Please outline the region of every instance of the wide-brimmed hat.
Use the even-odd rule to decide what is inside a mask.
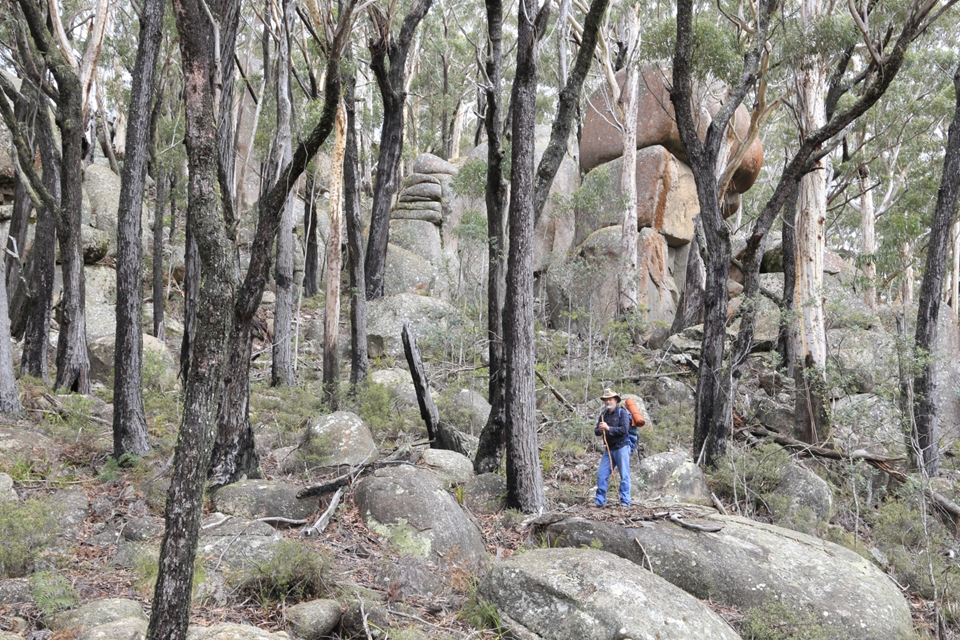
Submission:
[[[611,398],[615,398],[619,404],[621,400],[620,395],[615,392],[610,388],[605,388],[603,393],[600,397],[601,400],[605,400]]]

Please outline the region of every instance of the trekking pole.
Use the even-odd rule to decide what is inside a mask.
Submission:
[[[604,442],[608,455],[610,463],[611,471],[612,472],[614,468],[614,464],[612,458],[612,454],[607,440],[606,431],[602,432]]]

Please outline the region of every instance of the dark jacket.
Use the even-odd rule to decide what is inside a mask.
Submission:
[[[600,421],[606,422],[610,429],[607,433],[607,444],[611,450],[616,450],[629,444],[628,438],[631,421],[629,412],[623,407],[617,406],[611,413],[605,409],[599,416],[595,429],[595,435],[599,436],[603,435],[599,428]]]

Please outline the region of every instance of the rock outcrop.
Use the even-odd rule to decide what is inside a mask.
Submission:
[[[481,595],[495,604],[508,627],[518,626],[532,638],[577,638],[583,640],[607,640],[611,638],[656,638],[662,640],[688,640],[692,638],[709,638],[713,640],[738,640],[739,636],[715,613],[694,598],[659,577],[635,564],[607,552],[590,549],[533,549],[496,564],[481,584]]]
[[[640,528],[629,528],[575,518],[548,525],[547,535],[552,544],[574,547],[599,544],[602,549],[644,565],[649,563],[655,573],[695,597],[734,607],[743,612],[772,603],[778,603],[800,614],[815,614],[821,625],[833,631],[834,637],[852,640],[906,640],[914,637],[909,607],[900,590],[881,570],[861,556],[843,547],[811,536],[742,518],[713,514],[697,520],[698,524],[723,527],[719,533],[707,533],[686,529],[665,521],[651,522]]]

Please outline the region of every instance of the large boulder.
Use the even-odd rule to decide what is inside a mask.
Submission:
[[[387,355],[399,359],[403,357],[401,334],[403,323],[407,322],[413,335],[419,339],[424,337],[429,330],[443,330],[446,326],[446,319],[456,312],[449,304],[435,298],[407,293],[386,296],[368,303],[367,308],[368,351],[371,358]]]
[[[632,484],[632,494],[639,499],[663,497],[669,501],[695,503],[708,505],[712,503],[711,495],[702,471],[685,453],[666,452],[646,457],[639,465],[635,474],[635,480]]]
[[[637,194],[637,218],[638,228],[653,228],[663,235],[670,246],[680,246],[690,242],[694,235],[694,218],[700,211],[692,170],[662,146],[656,145],[637,152],[635,183]],[[603,191],[603,200],[598,207],[590,207],[577,211],[575,242],[579,243],[595,230],[605,226],[621,224],[623,201],[622,170],[623,158],[618,158],[593,170],[605,172],[604,180],[608,181],[610,188]]]
[[[386,296],[408,293],[425,294],[439,294],[446,290],[445,282],[436,266],[418,254],[394,244],[390,243],[388,247],[384,272],[384,292]]]
[[[358,415],[348,411],[338,411],[331,414],[320,416],[308,427],[295,456],[292,456],[295,468],[288,471],[345,466],[353,466],[376,461],[378,456],[377,448],[370,430]]]
[[[84,267],[85,295],[85,331],[88,344],[100,338],[116,333],[116,271],[113,267],[98,265],[89,265]]]
[[[681,160],[686,159],[675,121],[673,106],[669,95],[670,71],[647,66],[642,68],[638,84],[636,149],[660,145]],[[610,88],[605,84],[590,97],[585,113],[580,148],[580,164],[583,171],[588,172],[597,166],[623,156],[623,137],[621,129],[616,124],[619,120],[613,111],[617,99],[610,96]],[[757,139],[751,145],[734,175],[731,185],[732,193],[745,193],[753,184],[759,174],[763,159],[763,147]],[[726,95],[724,87],[718,86],[701,87],[696,90],[706,95],[695,115],[701,136],[705,134],[714,113],[722,104],[716,97]],[[751,117],[741,104],[734,117],[734,127],[737,134],[731,153],[737,153],[739,146],[738,140],[745,140]],[[621,70],[616,77],[621,90],[626,80],[625,71]]]
[[[447,485],[460,484],[466,483],[475,475],[472,461],[464,455],[454,451],[431,448],[424,450],[420,460],[426,468],[439,478]]]
[[[475,476],[464,485],[463,489],[464,505],[474,513],[485,514],[497,513],[506,508],[506,501],[507,489],[506,480],[502,475],[495,473],[485,473]]]
[[[431,222],[422,220],[404,219],[392,219],[390,223],[390,243],[415,254],[437,267],[442,264],[442,248],[439,228]]]
[[[193,625],[188,628],[187,640],[290,640],[286,633],[273,633],[248,625],[229,623],[220,623],[205,627]]]
[[[838,383],[839,390],[853,394],[872,393],[875,388],[895,388],[899,371],[895,337],[882,332],[855,327],[830,329],[827,332],[828,358],[835,366],[838,375],[834,378]]]
[[[269,480],[257,480],[245,479],[218,489],[212,496],[213,508],[222,513],[244,518],[278,517],[295,520],[307,518],[317,511],[319,504],[319,498],[298,499],[297,494],[301,487],[287,483]]]
[[[178,383],[177,374],[177,366],[165,343],[150,335],[143,334],[143,346],[144,378],[143,383],[145,387],[169,390],[175,389]],[[88,343],[88,355],[90,362],[90,374],[93,381],[106,385],[112,384],[114,371],[116,342],[116,335],[108,335]]]
[[[460,566],[468,570],[476,570],[486,565],[487,557],[483,540],[477,527],[466,515],[453,496],[446,491],[443,482],[431,473],[409,466],[380,469],[357,484],[355,495],[357,507],[371,530],[389,542],[399,554],[425,558],[438,564]]]
[[[110,255],[116,255],[117,222],[121,183],[121,178],[107,166],[94,163],[85,168],[83,182],[84,190],[89,198],[91,210],[91,226],[107,233],[110,239]]]
[[[644,527],[632,528],[574,518],[548,525],[546,532],[551,544],[574,547],[600,544],[603,549],[644,566],[649,564],[655,573],[693,596],[746,612],[758,607],[779,604],[801,615],[814,615],[833,637],[849,640],[905,640],[914,638],[910,609],[898,587],[876,566],[861,556],[841,546],[798,532],[733,516],[722,516],[705,512],[696,524],[723,527],[719,533],[707,533],[683,528],[668,521],[646,522]]]
[[[613,554],[591,549],[565,549],[553,548],[532,550],[496,564],[480,584],[482,596],[497,606],[501,616],[513,621],[534,638],[577,638],[581,640],[607,640],[611,638],[626,638],[670,640],[688,640],[694,638],[709,638],[713,640],[738,640],[739,636],[716,614],[703,604],[647,570]]]
[[[99,229],[86,225],[81,225],[81,248],[84,264],[96,264],[107,255],[110,247],[110,237],[108,233]]]
[[[295,637],[301,640],[319,640],[328,636],[338,625],[341,615],[341,609],[338,601],[327,599],[321,599],[299,603],[285,609],[285,616],[290,629]]]
[[[620,246],[621,226],[609,226],[594,232],[577,248],[569,262],[550,268],[547,277],[547,295],[552,324],[556,327],[567,327],[570,311],[578,312],[569,326],[577,333],[584,333],[588,328],[613,318],[617,308],[618,279],[622,266]],[[643,229],[638,238],[639,303],[646,307],[648,320],[670,322],[675,314],[679,293],[671,266],[669,248],[664,237],[652,229]]]
[[[143,621],[147,620],[139,603],[133,600],[117,598],[90,601],[77,609],[71,610],[55,615],[48,623],[51,629],[56,631],[73,628],[92,628],[122,620],[138,619]]]
[[[907,437],[904,432],[899,411],[893,402],[875,394],[855,394],[841,397],[834,402],[832,411],[831,436],[844,451],[862,451],[895,457],[907,457]]]
[[[829,520],[833,511],[833,493],[827,482],[808,469],[800,465],[790,464],[785,470],[781,481],[773,491],[773,495],[778,496],[784,499],[784,504],[768,503],[777,521],[785,520],[790,521],[797,521],[801,512],[809,509],[812,515],[816,520],[825,522]]]

